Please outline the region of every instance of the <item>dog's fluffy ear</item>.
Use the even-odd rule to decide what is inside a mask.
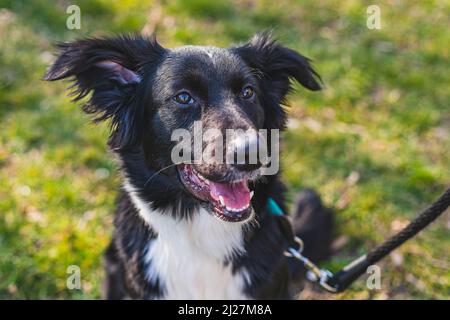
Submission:
[[[68,43],[58,44],[59,56],[43,78],[50,81],[71,78],[74,82],[71,88],[76,101],[81,99],[92,92],[89,100],[83,107],[84,112],[96,114],[95,121],[110,119],[112,129],[110,143],[113,148],[121,148],[137,142],[140,124],[143,118],[143,111],[142,104],[138,101],[136,93],[142,80],[142,73],[145,66],[155,61],[166,51],[157,43],[155,38],[144,38],[140,36],[123,36],[114,38],[90,38]]]
[[[270,128],[283,128],[285,124],[286,118],[284,110],[279,106],[285,102],[285,96],[291,89],[290,79],[296,80],[307,89],[315,91],[321,89],[320,83],[321,81],[320,77],[311,65],[309,59],[292,50],[277,43],[271,36],[269,32],[265,32],[254,36],[249,42],[239,47],[232,48],[232,51],[239,55],[247,64],[259,74],[261,88],[263,93],[263,103],[266,109],[266,125]]]

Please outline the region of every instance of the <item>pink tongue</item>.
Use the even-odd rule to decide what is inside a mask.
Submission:
[[[222,196],[226,207],[233,209],[239,209],[248,206],[250,201],[250,191],[247,186],[247,182],[243,181],[236,183],[231,184],[221,183],[214,182],[210,181],[210,196],[216,200],[219,200],[219,196]]]

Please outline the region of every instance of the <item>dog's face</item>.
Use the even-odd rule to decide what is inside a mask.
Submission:
[[[152,39],[126,37],[111,39],[90,39],[61,45],[62,53],[46,75],[46,80],[55,80],[75,76],[77,100],[92,92],[89,102],[82,108],[87,112],[98,114],[97,120],[112,119],[112,131],[109,144],[122,160],[126,178],[132,180],[134,188],[144,193],[151,190],[151,185],[155,184],[161,189],[166,188],[167,194],[177,198],[189,199],[189,205],[202,205],[220,219],[232,222],[243,221],[251,217],[251,183],[259,177],[262,164],[256,156],[256,161],[250,161],[251,153],[271,139],[264,139],[257,133],[261,129],[282,129],[286,120],[284,111],[280,105],[290,88],[290,77],[309,89],[318,91],[317,75],[304,57],[293,51],[277,44],[266,35],[255,36],[248,44],[228,49],[190,46],[171,49],[164,49]],[[183,149],[184,157],[195,161],[174,162],[173,151],[178,142],[172,138],[177,129],[189,134],[189,149]],[[198,159],[194,152],[199,150],[204,158]],[[243,156],[242,161],[236,160],[240,151]],[[158,199],[150,197],[153,203],[158,203]],[[169,205],[162,203],[159,198],[159,206]],[[234,134],[227,134],[234,129]],[[201,131],[197,130],[200,123]]]

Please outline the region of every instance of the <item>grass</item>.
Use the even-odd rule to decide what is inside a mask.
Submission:
[[[450,103],[449,32],[450,3],[443,1],[392,2],[380,5],[382,30],[369,30],[366,26],[366,7],[372,3],[356,1],[288,0],[268,1],[241,0],[229,1],[185,0],[112,2],[105,0],[84,1],[0,0],[0,180],[0,298],[18,299],[25,298],[87,299],[99,298],[102,275],[101,255],[111,235],[115,192],[119,185],[116,165],[107,151],[105,141],[108,133],[105,125],[94,126],[64,94],[65,85],[40,81],[46,68],[52,60],[52,43],[90,35],[100,35],[121,32],[157,32],[160,42],[169,47],[184,44],[208,44],[224,46],[244,41],[257,31],[272,28],[283,43],[312,58],[325,83],[325,89],[317,94],[300,89],[290,96],[290,125],[284,137],[283,174],[292,195],[303,187],[315,187],[323,196],[325,204],[336,208],[338,253],[324,265],[334,270],[371,248],[413,218],[415,214],[436,198],[450,182]],[[382,262],[382,290],[367,290],[362,280],[345,293],[332,297],[307,290],[301,298],[374,299],[448,299],[450,295],[449,224],[450,218],[448,214]],[[81,7],[82,30],[66,30],[66,7],[74,3]],[[82,290],[66,289],[67,269],[70,264],[81,267]]]

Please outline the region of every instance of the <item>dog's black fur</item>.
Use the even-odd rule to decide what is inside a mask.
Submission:
[[[261,34],[254,37],[249,43],[227,49],[188,47],[175,50],[165,49],[152,38],[137,36],[124,36],[113,38],[87,39],[59,45],[60,55],[46,74],[45,80],[72,78],[75,100],[79,100],[92,93],[82,110],[96,115],[95,121],[110,120],[112,130],[108,145],[118,157],[122,172],[139,197],[154,209],[164,210],[178,219],[191,219],[203,203],[189,193],[180,181],[175,167],[160,171],[171,164],[170,153],[173,143],[170,138],[170,131],[176,128],[191,129],[192,121],[201,120],[209,127],[227,128],[284,129],[286,121],[286,114],[282,105],[294,79],[309,90],[320,90],[319,78],[307,58],[273,41],[268,34]],[[244,286],[245,295],[251,298],[287,298],[291,296],[289,285],[294,275],[283,255],[287,242],[275,218],[267,213],[266,204],[269,196],[275,199],[285,211],[284,188],[278,175],[250,182],[255,194],[251,203],[258,223],[244,233],[245,254],[229,257],[222,263],[231,264],[235,272],[245,266],[251,280]],[[105,255],[107,274],[104,297],[114,299],[127,297],[138,298],[163,298],[165,293],[164,281],[147,281],[145,271],[149,266],[145,258],[148,244],[158,238],[158,233],[146,224],[133,204],[129,194],[122,190],[117,202],[114,237]],[[246,172],[227,166],[199,166],[195,168],[207,178],[220,181],[231,181]],[[181,90],[189,90],[196,102],[187,108],[171,99]],[[237,98],[245,85],[251,85],[256,97],[246,100]],[[313,211],[323,212],[319,197],[310,193],[308,203],[318,203]],[[308,207],[303,201],[295,215],[307,220],[304,208]],[[321,231],[316,228],[308,229],[311,239]],[[327,252],[329,238],[323,241]],[[297,226],[297,233],[301,233],[301,226]],[[307,240],[309,246],[314,244]]]

